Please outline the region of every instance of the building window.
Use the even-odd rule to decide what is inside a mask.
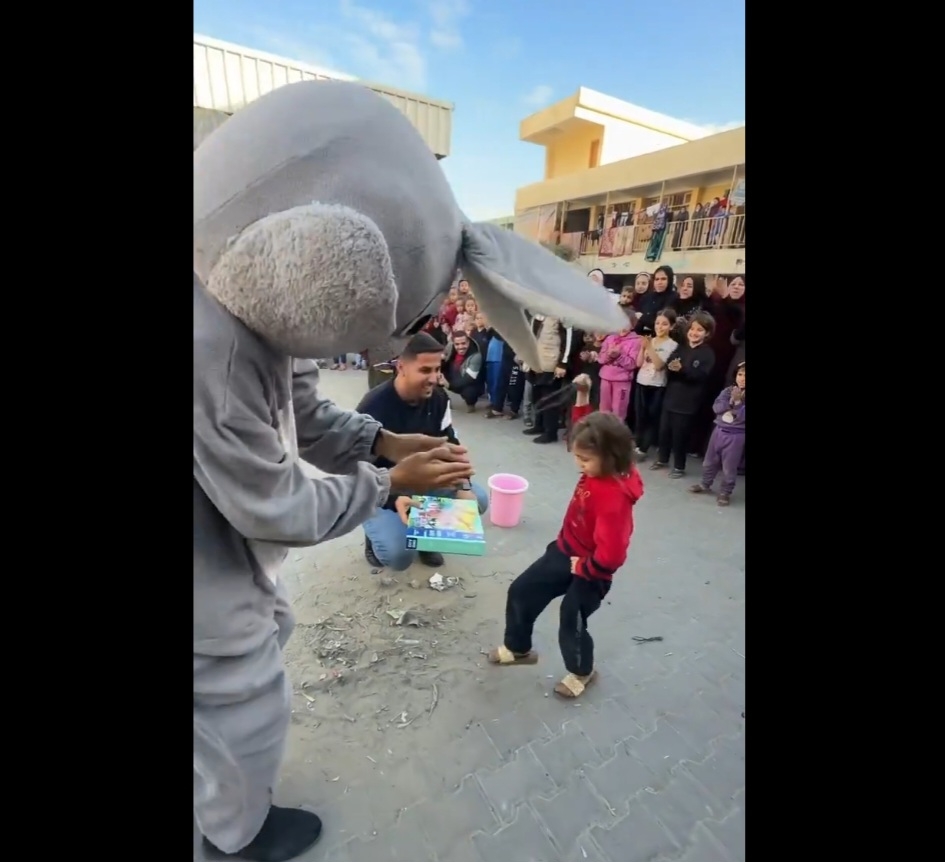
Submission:
[[[600,139],[596,139],[590,143],[589,159],[588,168],[595,168],[599,166],[600,150]]]

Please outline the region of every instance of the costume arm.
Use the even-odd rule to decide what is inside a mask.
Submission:
[[[239,363],[231,353],[230,362],[215,367],[195,367],[194,388],[194,477],[208,498],[243,538],[297,546],[311,545],[347,533],[368,519],[388,496],[390,485],[389,472],[365,463],[357,464],[353,475],[310,479],[304,475],[298,463],[288,456],[272,423],[259,370]]]
[[[318,368],[314,360],[293,360],[292,393],[300,457],[321,470],[336,474],[347,474],[354,471],[358,462],[370,460],[375,439],[382,425],[369,416],[352,411],[343,410],[327,399],[322,398],[317,394]]]

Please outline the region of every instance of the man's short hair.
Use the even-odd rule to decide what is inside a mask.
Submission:
[[[437,353],[442,354],[446,348],[427,332],[421,331],[411,337],[401,352],[400,357],[405,360],[415,360],[419,355],[426,354]]]
[[[455,328],[452,332],[452,336],[454,339],[458,337],[467,338],[468,336],[467,332],[461,328]]]

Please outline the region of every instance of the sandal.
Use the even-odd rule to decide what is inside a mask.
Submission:
[[[717,505],[723,507],[730,506],[730,495],[722,493],[717,496]]]
[[[689,492],[694,494],[705,493],[710,492],[712,489],[702,484],[697,484],[689,487]]]
[[[538,659],[538,655],[533,650],[523,654],[516,654],[509,650],[504,645],[500,645],[489,652],[487,658],[490,663],[503,666],[520,665],[533,665],[537,663]]]
[[[484,415],[486,419],[502,418],[505,414],[501,412],[490,408],[486,412]]]
[[[598,675],[597,671],[593,670],[588,676],[584,677],[569,673],[565,676],[563,680],[555,685],[554,692],[561,697],[568,699],[573,699],[577,698],[594,682]]]

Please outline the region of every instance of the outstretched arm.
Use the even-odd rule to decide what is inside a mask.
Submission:
[[[298,546],[311,545],[349,532],[372,516],[376,508],[386,501],[390,488],[389,472],[365,463],[357,464],[352,475],[311,479],[305,476],[299,464],[287,454],[277,431],[273,426],[259,368],[241,362],[234,344],[229,363],[195,363],[194,386],[194,477],[205,494],[236,531],[248,539]],[[329,403],[327,415],[333,420],[328,428],[319,432],[330,450],[338,445],[346,415]]]
[[[354,471],[358,463],[372,459],[372,448],[382,425],[369,416],[340,408],[331,401],[320,397],[317,392],[319,373],[315,360],[294,360],[292,366],[292,393],[300,457],[322,470],[334,474],[348,474]]]

